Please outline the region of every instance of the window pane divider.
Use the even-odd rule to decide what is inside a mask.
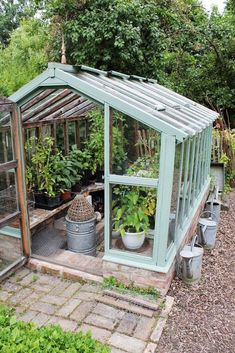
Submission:
[[[16,160],[12,160],[14,161],[7,162],[3,164],[0,164],[0,172],[4,172],[9,170],[14,169],[17,167],[17,162]]]
[[[119,184],[139,186],[154,187],[158,187],[158,179],[147,178],[130,176],[120,175],[116,175],[112,174],[106,177],[109,183],[115,184],[115,183]]]
[[[19,211],[17,211],[9,215],[1,220],[0,221],[0,227],[4,227],[5,225],[9,225],[10,222],[18,218],[20,218],[21,212]]]

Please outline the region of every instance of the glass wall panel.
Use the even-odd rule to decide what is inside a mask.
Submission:
[[[0,219],[2,219],[17,211],[17,197],[16,192],[15,177],[15,173],[14,169],[10,170],[6,171],[8,172],[0,172]]]
[[[110,236],[110,248],[113,249],[128,253],[131,252],[150,257],[152,257],[155,225],[155,221],[157,202],[157,189],[155,188],[139,186],[132,186],[112,184],[110,186],[111,207]]]
[[[0,227],[0,276],[3,271],[8,268],[13,263],[21,258],[23,254],[22,252],[21,233],[19,220],[16,219],[10,223],[6,226],[2,227]]]
[[[76,142],[76,130],[75,121],[73,121],[68,123],[68,127],[69,143],[69,147],[71,150],[71,146],[75,144]]]
[[[110,166],[110,174],[120,174],[138,177],[158,178],[159,174],[160,148],[161,134],[145,125],[130,117],[113,110],[112,117],[112,145],[111,150],[112,158],[112,162]]]
[[[8,162],[12,160],[13,160],[13,152],[11,134],[10,127],[4,127],[4,128],[0,126],[0,164]]]
[[[86,120],[81,120],[80,123],[80,144],[81,148],[83,147],[85,142],[86,142],[87,138],[88,128],[88,121]]]
[[[64,133],[64,124],[56,124],[56,144],[58,149],[60,150],[64,153],[65,152],[65,148]]]
[[[176,222],[177,214],[176,216],[177,211],[177,207],[179,194],[180,178],[180,172],[182,153],[182,144],[177,144],[176,146],[175,155],[174,170],[173,183],[172,190],[171,205],[169,221],[168,240],[167,246],[169,247],[169,246],[173,241],[174,243],[175,235]]]

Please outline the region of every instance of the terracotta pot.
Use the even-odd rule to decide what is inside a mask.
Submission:
[[[71,191],[69,190],[67,190],[62,193],[61,194],[61,198],[64,202],[65,201],[69,199],[71,199]]]

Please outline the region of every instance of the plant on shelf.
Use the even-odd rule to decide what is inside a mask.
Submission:
[[[104,112],[99,108],[97,108],[88,113],[89,131],[89,135],[87,140],[85,144],[85,150],[90,156],[90,162],[89,166],[92,174],[99,173],[99,171],[103,172],[104,162]],[[113,168],[117,171],[122,171],[122,165],[126,158],[126,154],[124,149],[125,141],[120,130],[117,125],[119,121],[123,119],[122,115],[118,112],[114,112],[113,115],[112,140],[113,162]]]
[[[63,158],[62,153],[57,150],[53,152],[53,145],[54,141],[51,137],[46,135],[38,138],[34,136],[26,141],[25,148],[27,155],[26,177],[26,181],[28,189],[33,190],[36,198],[36,202],[41,203],[45,202],[45,198],[53,204],[59,203],[59,190],[56,177],[58,168],[61,160]]]
[[[71,150],[67,156],[61,158],[57,165],[56,174],[56,179],[57,183],[60,187],[60,190],[62,193],[67,192],[75,185],[79,182],[84,174],[84,171],[88,168],[89,164],[88,161],[90,157],[84,150],[84,152],[78,149],[76,145],[72,145]],[[71,197],[71,193],[67,197]]]
[[[115,196],[115,200],[113,202],[113,216],[115,220],[115,230],[120,230],[123,242],[126,248],[133,249],[137,249],[141,247],[144,243],[145,235],[148,231],[150,227],[149,219],[149,215],[156,211],[153,205],[149,206],[149,196],[147,191],[146,193],[146,188],[135,186],[130,187],[128,186],[118,186],[120,187],[115,187],[113,191]]]

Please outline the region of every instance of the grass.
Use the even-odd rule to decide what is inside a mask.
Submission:
[[[14,314],[14,311],[1,304],[0,305],[0,352],[3,353],[75,353],[109,353],[110,349],[92,338],[90,333],[83,334],[82,332],[75,333],[71,332],[65,332],[58,326],[52,325],[45,327],[37,328],[31,323],[22,322],[17,320]]]
[[[103,287],[107,289],[113,289],[125,294],[140,295],[146,296],[152,299],[157,299],[161,296],[158,290],[152,287],[144,288],[138,287],[133,284],[127,285],[119,281],[114,277],[110,276],[112,277],[108,277],[104,278],[103,283]]]

